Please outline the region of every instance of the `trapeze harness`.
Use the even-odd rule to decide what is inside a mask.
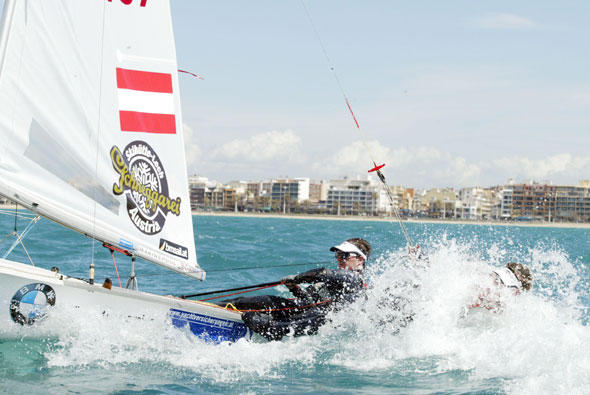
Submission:
[[[336,310],[354,301],[359,295],[363,294],[366,285],[360,273],[341,269],[334,270],[323,268],[319,268],[302,273],[294,277],[293,282],[285,284],[296,298],[291,299],[270,295],[265,295],[249,297],[240,297],[226,300],[216,303],[221,306],[234,309],[242,312],[242,320],[249,329],[263,336],[269,340],[279,340],[284,336],[290,333],[296,336],[314,334],[327,321],[326,316],[329,311]],[[298,286],[298,284],[310,284],[305,288]]]

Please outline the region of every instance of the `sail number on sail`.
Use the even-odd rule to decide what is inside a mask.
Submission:
[[[119,1],[125,5],[130,5],[135,1],[131,0],[121,0]],[[140,0],[139,3],[140,3],[140,7],[145,7],[147,4],[147,0]],[[112,3],[112,0],[107,0],[107,2]]]

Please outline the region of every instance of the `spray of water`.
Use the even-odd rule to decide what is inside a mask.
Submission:
[[[85,313],[83,320],[77,312],[62,311],[48,318],[43,330],[30,327],[30,336],[57,336],[44,352],[48,368],[108,368],[112,371],[137,366],[155,370],[201,382],[218,383],[245,383],[258,380],[289,379],[294,371],[342,369],[360,376],[376,372],[384,376],[413,376],[432,381],[432,389],[440,388],[440,377],[457,378],[475,383],[494,381],[504,391],[517,393],[546,392],[585,392],[590,386],[590,329],[584,323],[587,318],[578,287],[580,278],[570,257],[556,246],[539,245],[514,257],[505,249],[509,243],[501,241],[482,251],[476,239],[468,242],[443,237],[432,241],[426,251],[429,261],[409,259],[405,250],[390,251],[378,258],[369,270],[367,297],[332,315],[330,323],[321,328],[317,335],[297,338],[288,337],[279,342],[241,341],[216,345],[202,341],[163,322],[146,322],[131,318],[101,316],[99,311]],[[518,260],[531,268],[534,278],[533,290],[516,296],[512,292],[501,290],[497,292],[501,307],[493,311],[483,308],[469,309],[481,290],[492,286],[490,272],[511,260]]]
[[[454,240],[443,239],[430,248],[428,262],[417,262],[405,257],[405,251],[399,251],[383,257],[373,269],[375,283],[365,304],[353,306],[354,311],[338,317],[340,324],[356,334],[355,341],[343,342],[344,351],[339,353],[333,361],[349,367],[362,367],[367,370],[386,369],[401,361],[415,359],[436,361],[436,374],[457,371],[467,372],[472,380],[503,379],[505,391],[530,393],[541,389],[546,392],[583,392],[589,388],[590,380],[586,372],[590,364],[590,329],[583,325],[583,309],[576,288],[579,278],[566,253],[554,247],[547,248],[540,245],[519,258],[531,268],[534,276],[534,290],[517,296],[505,288],[496,291],[502,308],[491,310],[480,308],[469,308],[482,290],[493,286],[491,270],[507,262],[507,252],[498,245],[494,245],[486,251],[486,260],[477,252],[476,242],[459,244]],[[402,301],[397,312],[387,306],[390,300]],[[358,355],[366,356],[360,365]]]

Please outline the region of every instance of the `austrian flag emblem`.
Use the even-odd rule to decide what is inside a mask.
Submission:
[[[163,73],[117,68],[116,70],[117,90],[119,102],[119,112],[121,131],[126,132],[138,132],[168,134],[176,134],[176,123],[173,92],[172,75],[168,73]]]

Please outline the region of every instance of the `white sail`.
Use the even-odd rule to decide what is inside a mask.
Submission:
[[[195,278],[204,279],[205,274],[196,261],[184,152],[176,57],[169,2],[165,0],[44,0],[6,1],[0,40],[0,193],[34,211],[79,232],[131,252],[135,255]]]

